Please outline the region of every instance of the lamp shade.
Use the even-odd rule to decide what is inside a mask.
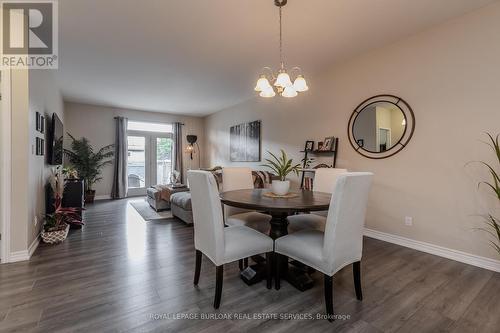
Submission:
[[[254,89],[255,91],[260,92],[261,92],[269,88],[271,88],[271,86],[268,80],[265,76],[266,75],[261,75],[258,80]]]
[[[305,78],[301,75],[298,75],[293,84],[294,89],[298,92],[304,92],[308,90],[309,89],[306,82]]]
[[[274,84],[275,86],[279,86],[284,88],[289,87],[290,87],[293,85],[288,74],[284,71],[281,71],[278,75],[275,83]]]
[[[271,98],[269,97],[274,97],[276,94],[272,87],[270,87],[266,89],[262,91],[261,91],[259,95],[262,97]]]
[[[282,94],[283,97],[285,97],[289,98],[294,97],[298,95],[297,91],[292,87],[294,86],[290,86],[285,88]]]

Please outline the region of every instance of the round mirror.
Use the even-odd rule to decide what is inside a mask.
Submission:
[[[379,95],[368,99],[361,103],[354,111],[349,121],[348,133],[350,142],[354,149],[363,156],[375,159],[386,158],[395,154],[404,148],[410,140],[413,134],[415,126],[415,121],[413,112],[410,106],[402,99],[396,96],[388,95]]]

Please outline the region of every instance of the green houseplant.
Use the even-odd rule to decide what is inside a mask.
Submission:
[[[66,183],[63,173],[59,167],[52,169],[52,173],[49,178],[49,182],[54,198],[54,212],[50,214],[46,214],[41,236],[43,241],[50,244],[61,242],[65,240],[68,234],[70,224],[77,225],[84,225],[79,214],[81,210],[77,208],[62,207],[62,201],[64,190]]]
[[[487,168],[491,176],[491,181],[483,181],[479,182],[478,186],[485,185],[493,192],[497,200],[497,203],[500,203],[500,147],[499,140],[500,134],[497,134],[495,138],[490,133],[486,133],[491,141],[487,143],[492,149],[496,155],[496,160],[495,165],[484,162],[483,161],[479,162]],[[484,231],[491,235],[494,240],[490,240],[490,243],[500,256],[500,219],[488,213],[485,217],[485,227],[479,229]]]
[[[112,159],[114,155],[113,144],[105,146],[96,151],[94,149],[87,138],[83,137],[79,139],[74,138],[70,133],[67,133],[71,140],[71,149],[65,149],[64,151],[70,163],[76,171],[79,177],[84,180],[85,188],[85,203],[93,203],[95,196],[95,191],[93,187],[103,177],[100,177],[101,173],[103,167],[112,163]]]
[[[299,176],[300,164],[293,164],[293,160],[288,158],[287,155],[283,149],[281,149],[281,155],[279,158],[275,155],[268,151],[271,156],[271,158],[264,159],[267,163],[262,166],[269,168],[281,179],[279,180],[273,180],[271,184],[272,192],[277,195],[286,195],[289,191],[290,185],[290,181],[285,178],[292,172]]]

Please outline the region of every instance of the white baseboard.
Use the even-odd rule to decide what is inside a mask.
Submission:
[[[7,261],[11,263],[16,262],[25,261],[29,260],[39,245],[40,241],[40,236],[37,236],[33,242],[32,242],[27,250],[11,252]]]
[[[111,199],[111,195],[97,195],[99,196],[95,196],[94,200],[98,201],[99,200],[109,200]]]
[[[8,262],[11,263],[30,260],[30,257],[27,249],[22,251],[19,251],[11,252],[8,258]]]
[[[40,243],[40,235],[38,235],[35,239],[30,245],[28,249],[28,254],[30,258],[32,258],[31,257],[39,245]]]
[[[475,255],[460,251],[447,248],[432,244],[403,237],[374,230],[373,229],[365,228],[364,235],[368,237],[373,238],[395,244],[431,254],[482,268],[497,272],[500,272],[500,261],[480,256]]]

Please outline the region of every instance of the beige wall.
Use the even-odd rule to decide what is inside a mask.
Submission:
[[[13,252],[27,250],[29,245],[28,240],[29,216],[29,208],[30,192],[28,174],[29,176],[29,141],[29,130],[28,126],[29,118],[29,72],[26,70],[11,70],[11,142],[12,146],[11,155],[11,173],[12,177],[11,184],[11,202],[10,251]]]
[[[205,119],[206,165],[250,165],[256,167],[261,163],[229,163],[229,126],[245,121],[262,120],[263,151],[284,148],[299,161],[301,157],[299,153],[307,139],[320,140],[327,136],[334,135],[340,138],[338,166],[355,171],[373,171],[375,175],[366,223],[369,228],[487,257],[499,258],[488,245],[486,235],[473,231],[482,221],[474,214],[485,213],[484,201],[485,193],[477,193],[475,183],[479,177],[487,175],[474,167],[465,167],[467,161],[491,159],[492,154],[479,140],[484,138],[483,131],[500,132],[500,110],[498,104],[500,88],[500,44],[497,39],[500,28],[500,3],[487,7],[413,36],[405,40],[369,53],[345,63],[339,64],[319,75],[309,75],[310,91],[293,99],[254,99],[243,104],[215,113]],[[399,95],[410,104],[416,114],[416,132],[410,144],[399,154],[385,160],[373,160],[362,157],[351,148],[347,136],[347,125],[350,114],[359,103],[368,97],[383,93]],[[413,227],[404,226],[404,216],[414,217]]]
[[[30,70],[29,81],[29,107],[28,132],[30,145],[29,150],[29,169],[28,216],[28,246],[32,243],[41,231],[45,209],[45,185],[46,185],[53,166],[47,164],[47,155],[41,156],[36,155],[35,147],[36,137],[43,138],[47,144],[48,126],[52,118],[52,114],[55,112],[64,124],[64,111],[62,98],[60,92],[56,87],[52,71],[48,70]],[[36,112],[41,113],[46,118],[45,131],[44,135],[36,130]],[[45,146],[45,152],[47,152],[47,145]]]
[[[174,122],[181,122],[185,124],[183,128],[183,147],[187,146],[186,135],[190,134],[198,135],[198,142],[203,147],[203,119],[198,117],[181,116],[164,113],[147,112],[82,104],[72,103],[65,103],[65,131],[70,133],[77,138],[85,136],[89,139],[92,145],[99,147],[114,143],[115,133],[114,117],[118,116],[122,116],[126,117],[130,120],[173,123]],[[112,165],[104,168],[102,175],[104,179],[95,186],[97,196],[107,196],[111,194],[112,180]],[[185,173],[188,168],[198,168],[198,157],[191,161],[186,153],[183,152]],[[68,146],[69,140],[66,135],[65,140],[65,146]]]

